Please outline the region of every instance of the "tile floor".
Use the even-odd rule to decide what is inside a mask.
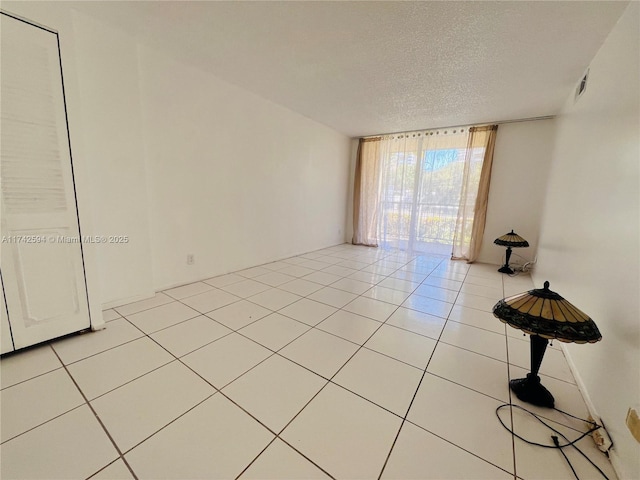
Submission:
[[[530,348],[522,334],[498,322],[490,312],[497,299],[532,288],[529,276],[505,277],[493,266],[452,262],[442,256],[388,251],[345,244],[160,292],[153,298],[105,311],[107,329],[57,341],[1,358],[1,475],[3,479],[132,479],[207,479],[211,478],[294,479],[319,478],[366,479],[509,479],[569,479],[573,475],[559,451],[533,447],[514,437],[497,422],[495,408],[506,402],[522,403],[510,396],[506,380],[526,375]],[[586,409],[561,350],[555,345],[548,350],[541,369],[544,384],[555,394],[559,408],[584,418]],[[506,407],[501,418],[519,434],[549,445],[549,434],[524,412]],[[558,412],[529,407],[573,439],[584,424]],[[612,479],[616,477],[611,466],[588,437],[577,443]],[[581,479],[601,477],[575,450],[566,450]]]

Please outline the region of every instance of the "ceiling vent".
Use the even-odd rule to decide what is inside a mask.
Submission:
[[[575,98],[576,103],[578,99],[583,95],[586,90],[589,72],[589,69],[587,69],[576,89]]]

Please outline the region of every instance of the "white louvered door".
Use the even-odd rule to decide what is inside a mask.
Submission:
[[[1,272],[13,347],[17,349],[90,327],[90,321],[71,160],[57,34],[1,13],[1,87],[0,108],[1,112],[0,147],[1,158],[0,183],[2,198],[1,217]],[[6,346],[5,327],[3,323],[2,336],[3,353]]]

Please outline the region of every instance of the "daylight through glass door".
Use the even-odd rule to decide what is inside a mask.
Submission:
[[[451,254],[458,213],[461,201],[463,179],[468,178],[470,188],[465,190],[465,197],[476,197],[484,155],[484,147],[468,145],[469,133],[467,128],[449,130],[408,133],[383,137],[381,144],[381,170],[380,211],[378,228],[380,241],[383,246],[447,255]],[[472,149],[471,162],[465,162],[468,147]]]

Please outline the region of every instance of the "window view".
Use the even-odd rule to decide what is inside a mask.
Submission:
[[[467,152],[466,135],[452,135],[443,142],[439,139],[435,143],[426,138],[416,141],[394,142],[383,156],[379,227],[379,233],[382,244],[391,247],[445,254],[451,254],[458,212],[467,202],[460,202],[463,195],[475,201],[484,155],[484,148],[473,148],[470,163],[465,162]],[[462,189],[465,177],[469,179],[470,188]],[[473,221],[472,211],[469,221]]]

